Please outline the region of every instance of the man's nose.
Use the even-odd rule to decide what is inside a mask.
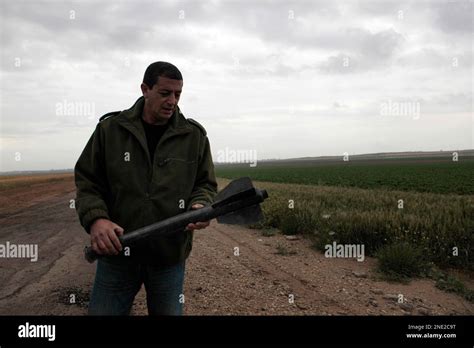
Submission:
[[[176,104],[177,100],[177,99],[174,94],[171,94],[167,101],[171,104],[174,105]]]

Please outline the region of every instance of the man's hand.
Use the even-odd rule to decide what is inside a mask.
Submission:
[[[92,248],[97,254],[104,255],[117,255],[122,249],[120,241],[118,237],[122,235],[124,231],[120,226],[107,219],[101,218],[95,220],[91,227],[90,231],[91,239],[91,244]]]
[[[188,224],[185,230],[188,231],[192,231],[196,229],[203,229],[209,226],[210,222],[211,221],[207,221],[205,222],[197,222],[194,224],[192,223]],[[196,210],[194,209],[199,209],[204,207],[204,205],[197,203],[192,205],[191,209]]]

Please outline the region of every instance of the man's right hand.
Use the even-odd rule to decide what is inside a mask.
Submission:
[[[120,241],[118,237],[122,235],[124,231],[123,228],[109,220],[103,218],[99,218],[93,222],[90,230],[91,240],[91,244],[92,248],[97,254],[104,255],[117,255],[122,249]]]

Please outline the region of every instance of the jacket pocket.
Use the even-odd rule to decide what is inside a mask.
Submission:
[[[180,158],[169,157],[164,159],[160,159],[157,164],[155,170],[154,180],[158,186],[175,187],[177,188],[184,193],[193,188],[196,177],[197,166],[197,162],[198,161]]]
[[[193,190],[196,179],[197,167],[197,161],[190,159],[174,157],[169,157],[159,159],[155,165],[152,183],[153,186],[152,191],[155,203],[165,217],[176,215],[186,210],[186,206]],[[182,206],[183,202],[185,206]]]

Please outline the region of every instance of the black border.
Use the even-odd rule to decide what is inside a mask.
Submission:
[[[322,344],[337,344],[354,345],[361,344],[430,345],[441,345],[474,347],[474,316],[296,316],[202,316],[156,317],[137,316],[123,317],[51,316],[0,316],[0,344],[1,348],[19,345],[56,346],[67,344],[77,344],[81,346],[127,344],[133,346],[147,343],[156,345],[191,344],[216,344],[220,345],[252,343],[257,344],[279,344],[292,345],[305,343],[318,346]],[[51,342],[44,338],[18,338],[18,327],[26,323],[39,325],[55,324],[56,341]],[[412,339],[406,337],[407,333],[427,333],[456,333],[456,338],[434,339],[430,338]],[[456,325],[455,329],[421,331],[409,330],[408,325],[428,325],[443,324]]]

